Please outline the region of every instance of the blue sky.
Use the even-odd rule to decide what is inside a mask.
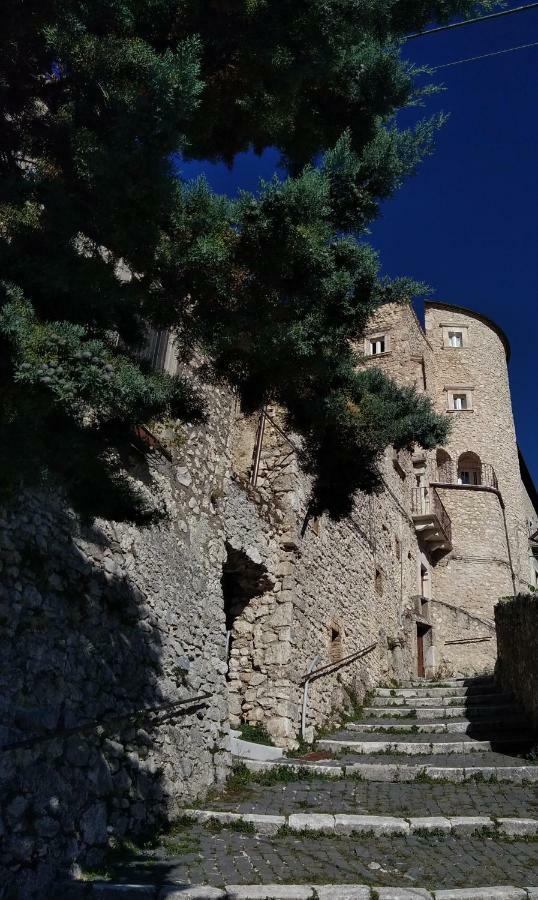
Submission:
[[[432,79],[445,85],[445,91],[430,98],[420,116],[443,110],[451,116],[437,138],[435,153],[383,208],[381,218],[372,225],[371,242],[380,253],[383,271],[391,276],[409,275],[432,286],[432,298],[471,307],[495,320],[506,332],[512,347],[510,370],[513,404],[519,441],[534,479],[538,485],[538,448],[536,418],[536,347],[538,327],[538,164],[538,47],[439,70]],[[524,13],[410,41],[403,52],[414,62],[434,66],[538,40],[538,8]],[[203,170],[214,188],[234,195],[239,187],[255,191],[260,177],[270,178],[278,161],[277,154],[269,150],[261,159],[247,153],[239,158],[231,171],[222,166],[183,165],[182,175],[189,177]],[[418,113],[409,110],[404,120],[412,121]],[[507,8],[519,5],[524,0],[509,0]]]

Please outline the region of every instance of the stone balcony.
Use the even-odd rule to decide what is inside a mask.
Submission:
[[[426,542],[430,551],[442,551],[446,552],[452,549],[452,527],[451,520],[435,488],[434,487],[416,487],[412,492],[411,510],[416,533],[422,541]]]

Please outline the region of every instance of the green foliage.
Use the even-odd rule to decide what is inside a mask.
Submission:
[[[264,745],[274,746],[273,742],[264,725],[259,723],[254,725],[252,724],[245,723],[240,727],[241,739],[251,742]]]
[[[380,485],[377,464],[385,445],[430,447],[446,438],[446,426],[423,397],[397,388],[375,371],[357,373],[353,348],[373,311],[388,301],[406,302],[421,287],[404,279],[389,283],[379,279],[377,256],[363,239],[381,201],[390,196],[430,150],[440,120],[426,120],[413,129],[399,130],[394,117],[399,108],[419,103],[431,87],[417,88],[418,70],[402,60],[400,49],[405,33],[489,6],[488,0],[233,0],[208,7],[194,0],[29,0],[6,0],[0,42],[0,99],[3,127],[0,149],[0,440],[0,493],[30,483],[62,480],[80,510],[121,518],[147,514],[125,479],[125,455],[133,425],[165,417],[192,421],[203,412],[185,381],[151,372],[139,358],[149,328],[174,328],[183,359],[196,345],[207,357],[206,379],[223,379],[238,391],[246,410],[270,401],[283,405],[290,426],[304,438],[303,465],[314,477],[314,506],[345,515],[354,489],[374,490]],[[286,175],[232,201],[214,194],[203,180],[188,185],[177,176],[183,158],[233,161],[238,151],[278,147]]]

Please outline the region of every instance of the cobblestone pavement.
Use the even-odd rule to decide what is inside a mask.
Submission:
[[[408,816],[493,815],[538,818],[538,785],[523,786],[518,784],[422,784],[340,781],[329,783],[320,779],[315,781],[300,781],[268,787],[253,783],[239,792],[229,792],[212,801],[204,801],[203,808],[242,813],[281,814],[316,812]]]
[[[288,836],[267,837],[240,834],[228,829],[212,835],[197,825],[182,835],[176,835],[177,846],[183,851],[175,856],[173,842],[168,843],[168,858],[159,850],[145,860],[141,858],[112,870],[114,881],[149,882],[175,881],[212,884],[220,887],[226,883],[359,883],[378,886],[449,888],[478,886],[486,884],[536,884],[538,879],[538,843],[502,841],[488,838],[424,837],[393,838]]]

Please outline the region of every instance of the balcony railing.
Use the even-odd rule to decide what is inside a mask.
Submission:
[[[482,486],[492,488],[498,491],[498,480],[493,466],[489,464],[479,464],[472,466],[457,466],[453,463],[447,463],[437,467],[436,483],[443,484],[470,486]]]
[[[424,536],[427,540],[439,542],[440,546],[445,543],[452,545],[452,530],[451,519],[436,490],[432,487],[417,487],[412,490],[412,514],[414,519],[421,521],[415,523],[418,531],[424,532]]]

